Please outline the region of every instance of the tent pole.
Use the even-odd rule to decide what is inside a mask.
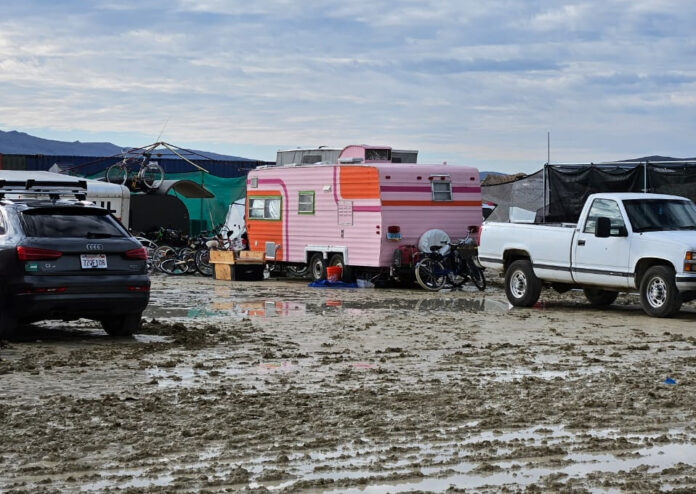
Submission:
[[[542,171],[543,189],[543,200],[542,219],[542,223],[546,223],[546,191],[547,183],[546,185],[547,175],[547,168],[549,165],[548,161],[544,166]]]
[[[648,188],[647,179],[647,171],[648,161],[646,160],[643,165],[644,170],[643,177],[644,181],[643,188],[643,192],[646,193],[647,193]]]
[[[203,231],[203,226],[202,228],[204,216],[203,209],[204,200],[202,197],[200,200],[200,210],[199,225],[200,231]],[[200,171],[201,175],[201,186],[204,187],[205,175],[204,171],[202,170]]]
[[[546,208],[547,204],[546,203],[546,191],[547,183],[546,185],[547,175],[547,168],[550,163],[550,130],[547,133],[547,161],[543,168],[542,176],[543,182],[543,200],[542,219],[542,223],[546,223],[546,213],[547,215]]]

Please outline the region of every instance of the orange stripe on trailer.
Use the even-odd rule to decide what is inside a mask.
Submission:
[[[284,208],[280,220],[267,220],[250,218],[247,200],[246,209],[246,225],[248,241],[250,250],[265,250],[265,242],[273,242],[280,246],[276,253],[276,259],[283,259],[283,249],[284,249],[282,232],[283,224],[286,220]],[[281,197],[282,202],[286,201],[279,190],[247,190],[247,196],[252,198],[257,196],[268,197]]]
[[[378,172],[376,168],[366,167],[339,166],[340,199],[374,199],[380,196]]]
[[[416,206],[420,207],[447,206],[479,207],[482,205],[482,201],[434,201],[402,200],[382,200],[382,206]]]

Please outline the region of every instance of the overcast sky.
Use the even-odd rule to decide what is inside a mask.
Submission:
[[[45,0],[1,0],[0,5],[0,130],[19,130],[50,139],[110,142],[138,147],[155,141],[164,127],[163,140],[181,146],[274,161],[276,149],[324,145],[339,147],[355,142],[421,150],[419,161],[469,164],[484,170],[531,172],[540,168],[547,158],[547,132],[551,133],[551,162],[593,162],[658,154],[682,157],[696,156],[696,3],[692,0],[511,1],[279,0]]]

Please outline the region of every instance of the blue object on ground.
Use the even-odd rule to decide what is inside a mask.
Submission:
[[[308,287],[323,288],[357,288],[357,283],[346,283],[341,281],[335,282],[330,282],[326,280],[317,280],[309,283]]]
[[[676,382],[674,379],[667,377],[664,381],[665,384],[673,385],[677,383]]]

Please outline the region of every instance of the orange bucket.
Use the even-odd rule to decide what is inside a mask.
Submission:
[[[328,266],[326,269],[326,277],[327,281],[332,282],[338,282],[341,280],[342,270],[341,266]]]

